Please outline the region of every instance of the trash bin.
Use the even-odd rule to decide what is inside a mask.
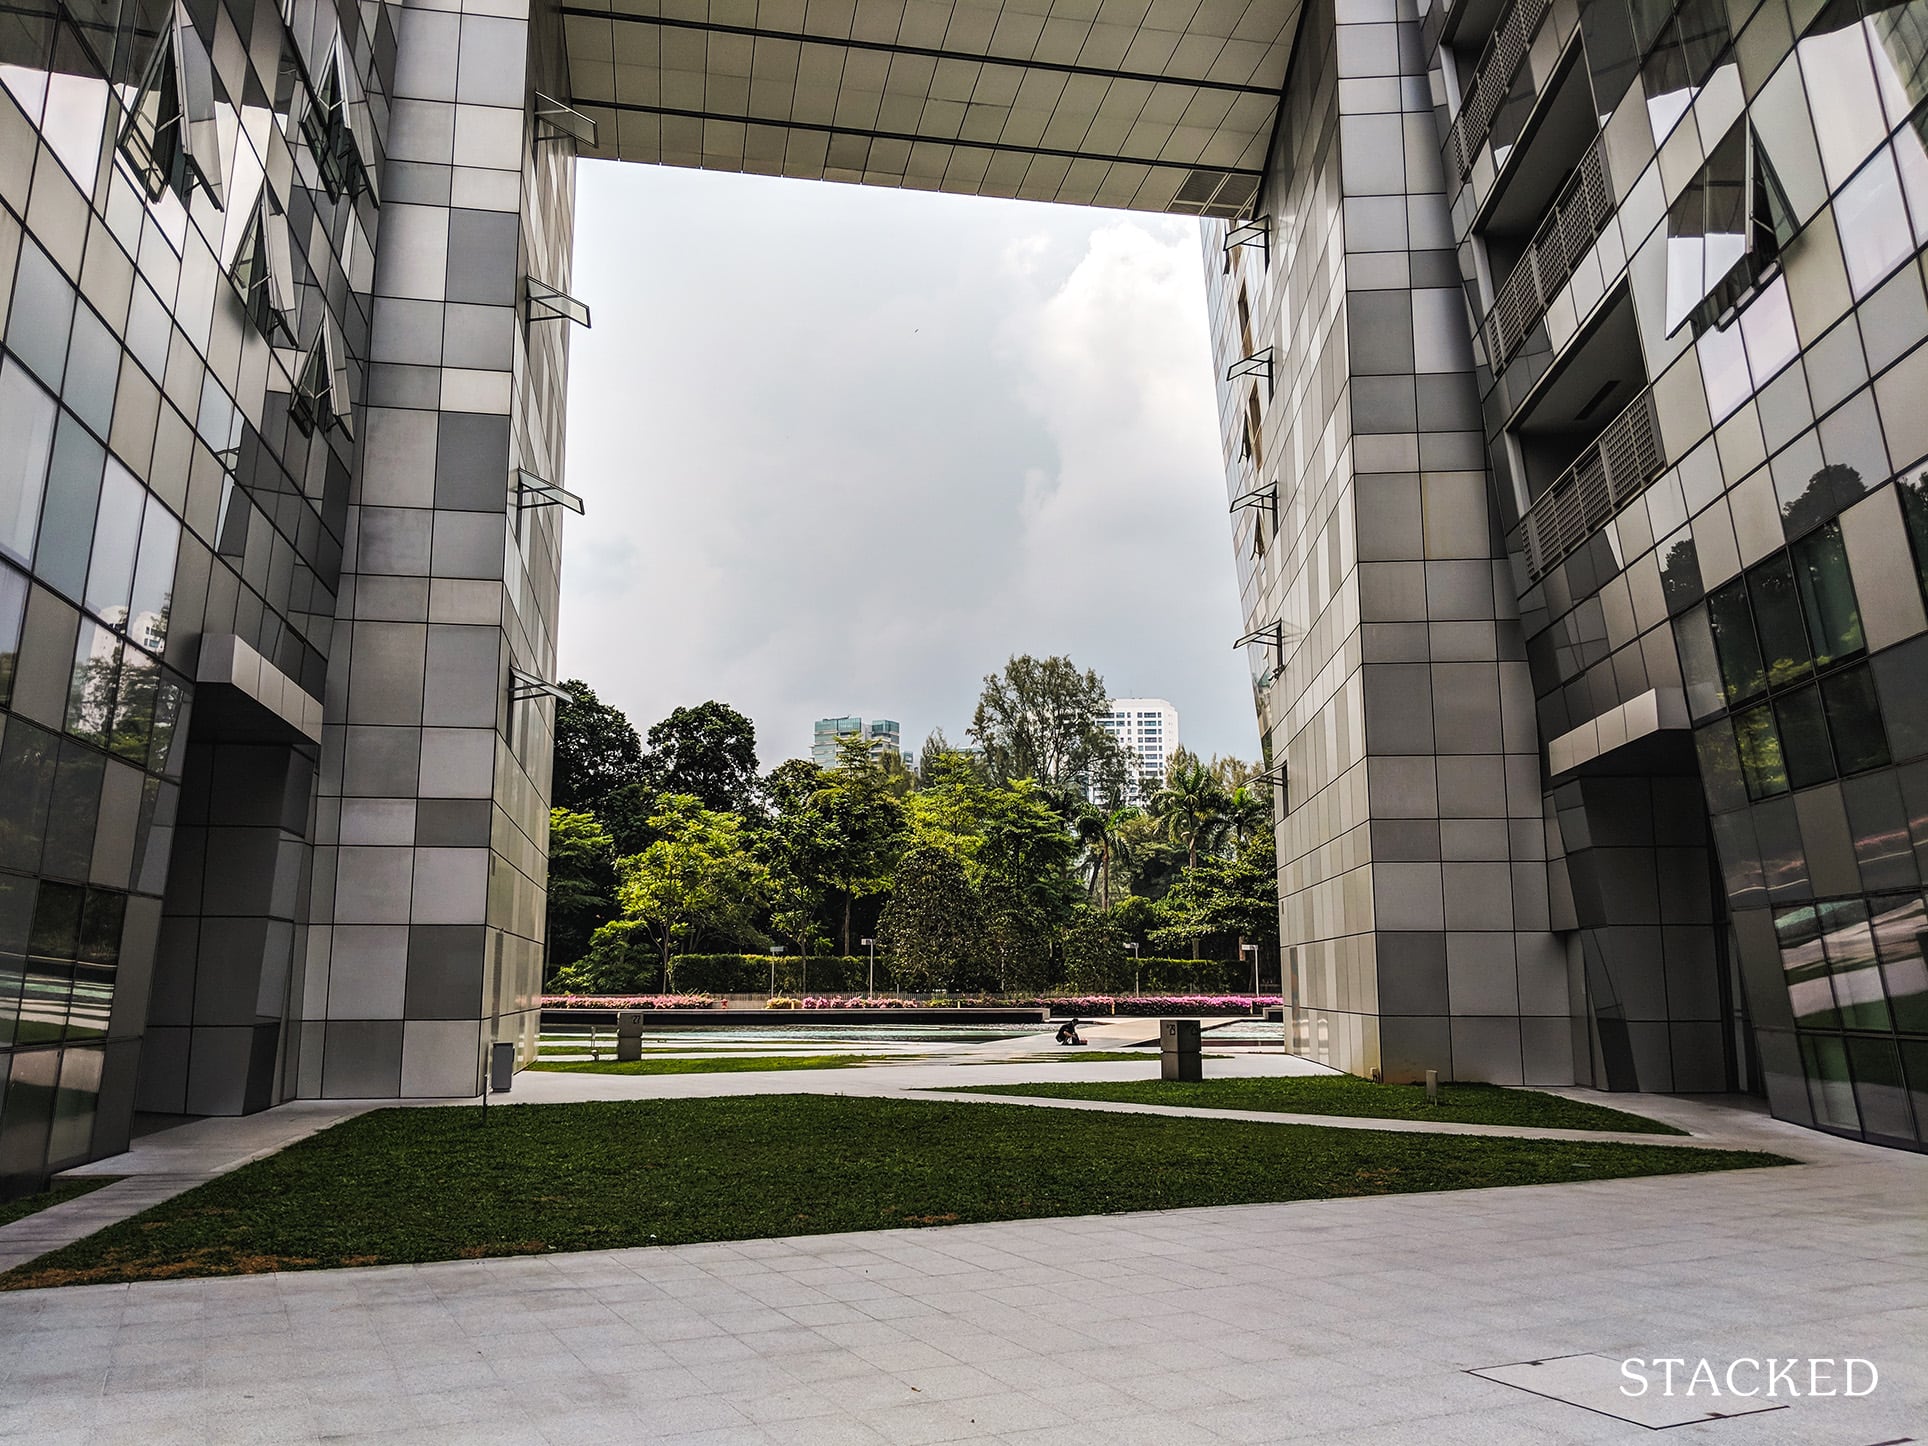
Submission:
[[[1197,1019],[1165,1019],[1160,1022],[1161,1078],[1165,1080],[1198,1081],[1202,1079],[1201,1026]]]
[[[618,1012],[617,1027],[617,1062],[634,1062],[641,1060],[641,1039],[644,1016],[641,1011],[625,1010]]]
[[[495,1042],[490,1045],[489,1058],[490,1088],[493,1093],[508,1093],[511,1088],[515,1062],[515,1045],[511,1042]]]

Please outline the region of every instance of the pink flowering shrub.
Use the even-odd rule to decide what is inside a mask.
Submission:
[[[719,1009],[728,1008],[728,1001],[711,994],[635,995],[563,995],[543,995],[539,1004],[544,1008],[564,1008],[639,1010]]]

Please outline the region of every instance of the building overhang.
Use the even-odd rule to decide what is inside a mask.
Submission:
[[[644,0],[562,0],[559,6],[574,108],[596,123],[595,142],[578,141],[583,157],[1227,218],[1245,211],[1257,194],[1303,0]]]

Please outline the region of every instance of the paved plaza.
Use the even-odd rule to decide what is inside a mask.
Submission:
[[[1755,1108],[1657,1096],[1610,1101],[1691,1129],[1699,1142],[1774,1149],[1804,1162],[1784,1169],[378,1268],[25,1292],[0,1298],[0,1439],[49,1442],[657,1443],[1025,1443],[1029,1446],[1298,1441],[1443,1445],[1630,1441],[1849,1446],[1928,1437],[1928,1159],[1836,1140],[1770,1120]],[[1653,1431],[1469,1372],[1580,1355],[1651,1358],[1869,1357],[1882,1374],[1871,1396],[1788,1400],[1785,1409]],[[857,1070],[660,1077],[518,1076],[517,1099],[811,1089],[894,1094],[959,1077],[949,1066],[905,1064]],[[151,1138],[112,1168],[146,1172],[59,1210],[146,1182],[149,1193],[190,1183],[356,1108],[311,1105]],[[988,1065],[971,1078],[1124,1077],[1143,1065]],[[1690,1409],[1755,1406],[1702,1394]],[[1300,1067],[1275,1056],[1237,1071]]]

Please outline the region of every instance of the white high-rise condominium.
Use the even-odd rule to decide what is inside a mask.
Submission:
[[[1104,726],[1123,746],[1131,765],[1132,777],[1128,785],[1126,802],[1139,804],[1160,786],[1172,754],[1179,746],[1178,710],[1169,701],[1157,698],[1120,698],[1111,700]]]

